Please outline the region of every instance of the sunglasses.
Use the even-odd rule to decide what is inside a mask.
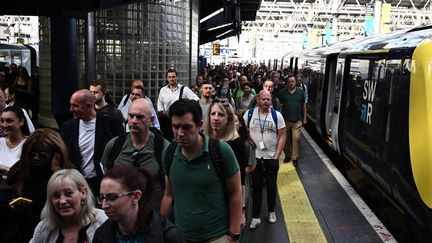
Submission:
[[[224,106],[231,106],[228,100],[224,99],[213,99],[212,103],[220,103]]]
[[[35,159],[37,156],[40,159],[47,159],[49,156],[49,154],[45,152],[37,152],[33,151],[31,152],[30,153],[30,158]]]
[[[132,159],[134,159],[133,164],[133,166],[138,168],[139,166],[140,168],[140,163],[138,161],[138,157],[139,159],[140,155],[138,151],[135,151],[131,156]]]
[[[136,191],[127,191],[129,192],[118,193],[120,194],[113,193],[101,194],[99,196],[99,201],[100,205],[105,199],[106,201],[107,202],[113,202],[120,198],[124,196],[132,195]]]

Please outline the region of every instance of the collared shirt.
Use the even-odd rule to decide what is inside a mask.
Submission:
[[[161,88],[158,97],[157,106],[157,110],[160,111],[168,111],[169,107],[176,101],[180,98],[180,93],[181,87],[184,85],[178,84],[176,88],[173,90],[169,88],[169,84]],[[185,86],[183,93],[181,98],[189,99],[197,100],[198,102],[199,98],[189,87]]]

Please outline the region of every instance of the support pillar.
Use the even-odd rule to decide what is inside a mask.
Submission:
[[[51,86],[52,112],[60,128],[63,122],[71,118],[71,115],[69,111],[71,95],[78,89],[77,35],[77,22],[76,18],[68,17],[51,17]]]

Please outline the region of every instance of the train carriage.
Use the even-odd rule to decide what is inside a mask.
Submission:
[[[343,42],[333,46],[297,52],[288,54],[292,59],[288,68],[298,71],[307,80],[309,100],[308,105],[308,118],[322,137],[332,145],[334,149],[351,162],[366,171],[377,184],[407,213],[426,228],[430,232],[432,232],[432,26],[426,26],[358,40]]]

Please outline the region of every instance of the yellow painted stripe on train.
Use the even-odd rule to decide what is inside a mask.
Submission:
[[[291,163],[281,163],[278,178],[278,189],[285,221],[286,222],[290,243],[305,243],[314,242],[316,243],[327,242],[304,189],[300,180],[294,168]]]
[[[421,43],[414,51],[412,58],[410,84],[409,109],[409,138],[410,158],[414,180],[418,191],[424,203],[430,208],[432,208],[432,119],[432,40],[428,40]]]

